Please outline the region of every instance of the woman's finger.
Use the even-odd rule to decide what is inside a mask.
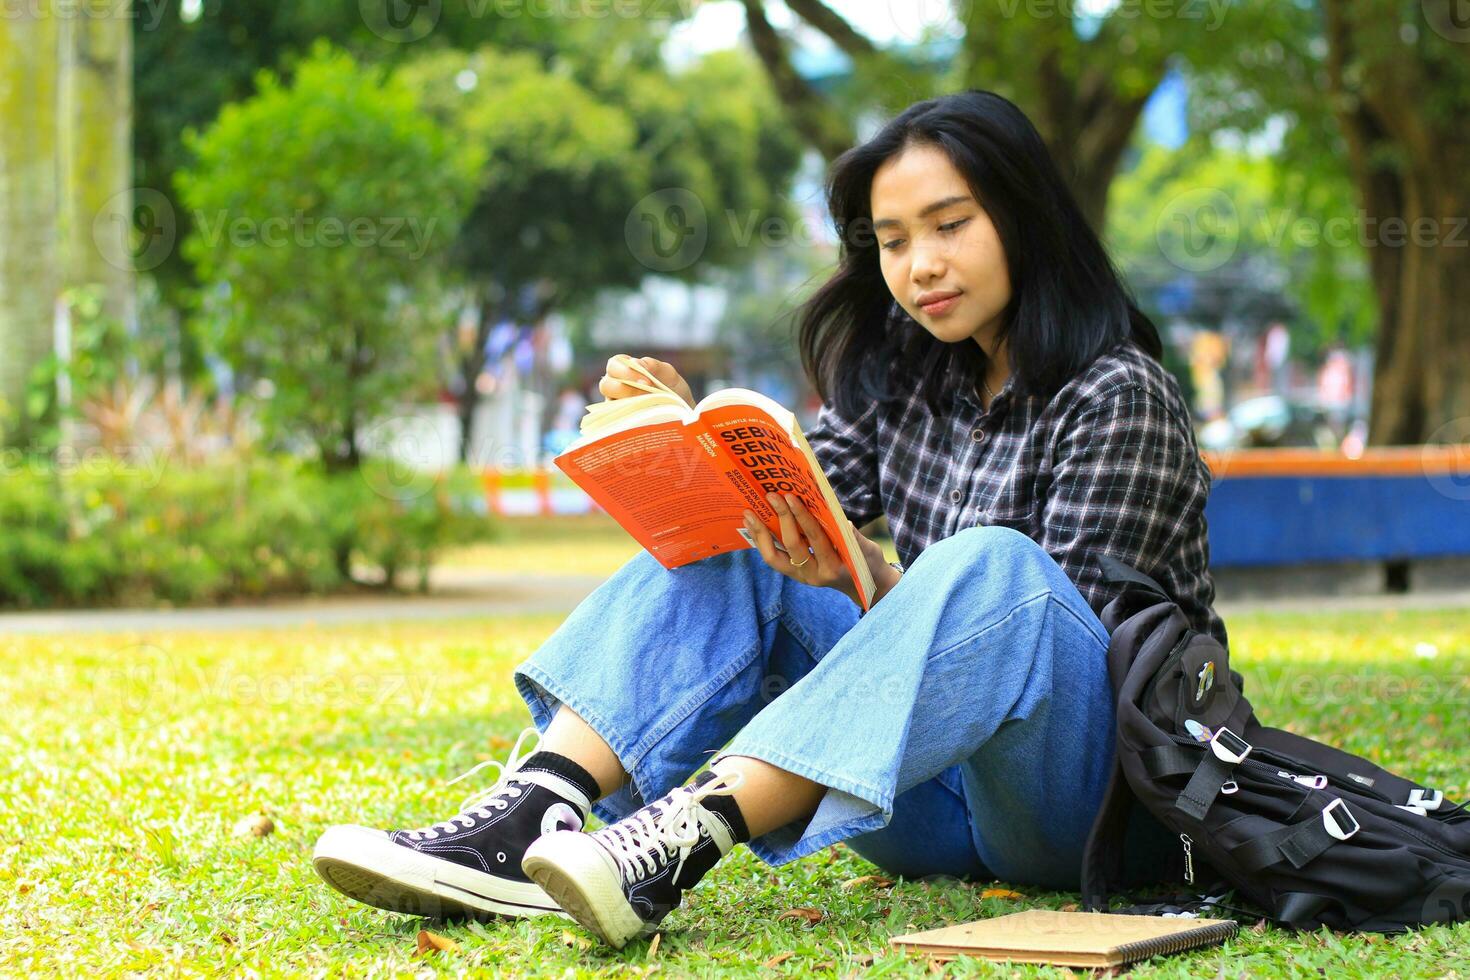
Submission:
[[[746,526],[762,559],[776,569],[775,558],[776,550],[768,531],[762,523],[747,512],[746,517]]]
[[[807,542],[798,525],[795,517],[783,497],[772,492],[767,494],[768,501],[777,514],[783,543],[786,547],[791,564],[796,567],[803,567],[809,559]]]
[[[825,568],[842,565],[842,561],[831,544],[826,532],[800,499],[792,495],[787,495],[787,502],[805,539],[811,546],[820,565]]]

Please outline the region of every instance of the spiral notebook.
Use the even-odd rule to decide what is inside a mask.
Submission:
[[[1219,943],[1233,936],[1239,927],[1235,921],[1101,913],[1030,910],[892,938],[891,942],[896,948],[942,960],[968,954],[995,960],[1081,967],[1111,967],[1125,965],[1154,956],[1187,951]]]

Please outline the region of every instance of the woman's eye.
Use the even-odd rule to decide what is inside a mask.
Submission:
[[[892,240],[886,243],[882,243],[879,247],[885,250],[893,250],[904,241],[898,238],[897,240]]]
[[[951,231],[960,227],[970,219],[966,218],[942,225],[938,226],[941,231]]]

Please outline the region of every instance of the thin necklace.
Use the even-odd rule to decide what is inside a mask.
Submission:
[[[981,382],[987,396],[989,398],[993,400],[994,394],[989,387],[986,379],[982,376]]]

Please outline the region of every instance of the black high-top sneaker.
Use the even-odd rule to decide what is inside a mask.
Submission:
[[[581,831],[597,789],[595,780],[573,760],[545,751],[522,758],[521,746],[536,730],[527,728],[518,740],[506,764],[485,761],[451,782],[459,782],[489,764],[501,769],[496,784],[464,801],[460,813],[437,824],[414,830],[385,831],[350,825],[332,826],[318,839],[312,859],[317,873],[331,886],[352,899],[383,909],[435,918],[493,918],[565,913],[522,871],[521,862],[528,845],[545,833]]]
[[[720,776],[707,771],[694,783],[678,789],[620,821],[592,833],[553,833],[540,838],[528,848],[523,864],[525,871],[573,918],[617,949],[636,936],[651,934],[666,915],[680,904],[683,891],[693,887],[710,868],[736,844],[748,840],[745,822],[731,795],[743,779],[738,772]]]

